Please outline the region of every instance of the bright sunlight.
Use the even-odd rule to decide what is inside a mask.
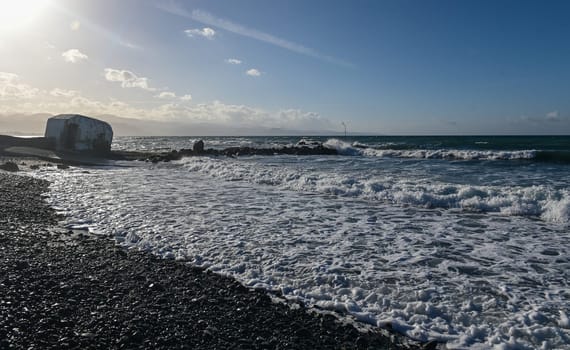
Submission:
[[[49,0],[0,0],[0,34],[18,30],[30,24],[42,11],[46,6]]]

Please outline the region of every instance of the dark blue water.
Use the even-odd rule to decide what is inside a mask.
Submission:
[[[346,137],[336,137],[336,139],[357,148],[399,152],[376,154],[383,156],[412,158],[417,157],[426,158],[430,156],[413,155],[409,152],[417,150],[428,151],[433,155],[436,151],[445,152],[447,156],[442,158],[455,159],[520,159],[531,160],[541,162],[549,162],[570,163],[570,136],[348,136]],[[252,147],[278,147],[298,145],[301,140],[306,143],[315,142],[326,143],[332,137],[322,136],[293,137],[287,136],[272,137],[264,136],[242,137],[210,137],[117,137],[113,145],[114,149],[128,150],[163,151],[176,149],[191,148],[194,142],[199,139],[205,140],[206,148],[218,148],[245,146]],[[460,155],[452,156],[453,152],[460,152]],[[483,157],[477,155],[477,151],[482,152]],[[474,152],[470,156],[464,152]],[[517,151],[518,153],[508,153]]]

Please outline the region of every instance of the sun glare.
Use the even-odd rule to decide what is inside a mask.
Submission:
[[[5,33],[20,30],[25,27],[29,26],[33,22],[46,6],[49,0],[0,0],[0,33]]]

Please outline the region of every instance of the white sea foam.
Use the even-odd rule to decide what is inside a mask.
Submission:
[[[411,181],[407,178],[390,178],[386,177],[370,178],[369,174],[360,174],[350,173],[349,175],[284,167],[262,166],[255,162],[214,158],[187,158],[182,161],[185,167],[190,171],[202,173],[209,177],[231,181],[244,181],[252,183],[278,186],[281,189],[293,190],[303,192],[314,192],[386,202],[396,204],[430,208],[453,208],[477,212],[495,212],[507,215],[540,217],[548,221],[567,223],[570,219],[570,191],[566,189],[558,190],[548,186],[541,185],[508,187],[500,186],[479,186],[444,183],[435,183],[431,181]]]
[[[523,179],[508,187],[509,179],[489,180],[487,185],[446,181],[449,177],[431,176],[427,162],[405,164],[402,169],[414,169],[407,174],[398,169],[396,161],[373,162],[346,158],[261,157],[240,159],[212,158],[190,158],[180,162],[155,165],[141,164],[138,168],[82,171],[41,171],[36,174],[53,182],[49,201],[69,216],[68,225],[86,227],[95,232],[114,235],[125,246],[152,251],[161,256],[188,260],[218,273],[233,276],[246,285],[282,291],[287,298],[352,315],[362,322],[391,327],[415,339],[447,341],[447,348],[500,349],[570,349],[568,272],[570,268],[568,217],[568,189],[555,181],[523,186]],[[437,163],[438,172],[454,172],[453,165],[442,171]]]
[[[537,153],[535,150],[503,151],[470,150],[448,149],[412,149],[408,150],[392,149],[387,149],[363,148],[362,144],[356,143],[350,144],[337,139],[329,139],[324,144],[325,147],[337,150],[339,154],[346,155],[358,155],[374,157],[409,158],[426,159],[443,159],[466,160],[501,160],[524,159],[534,159]]]

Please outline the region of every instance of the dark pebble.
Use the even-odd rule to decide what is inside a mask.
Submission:
[[[42,200],[42,193],[48,192],[48,182],[0,172],[0,349],[272,349],[419,349],[423,346],[397,334],[378,330],[363,332],[332,317],[311,312],[303,306],[292,308],[285,303],[274,303],[266,293],[247,289],[232,279],[204,271],[181,262],[160,259],[146,252],[122,249],[106,238],[79,239],[57,226],[61,218]],[[430,342],[426,348],[433,348]]]

